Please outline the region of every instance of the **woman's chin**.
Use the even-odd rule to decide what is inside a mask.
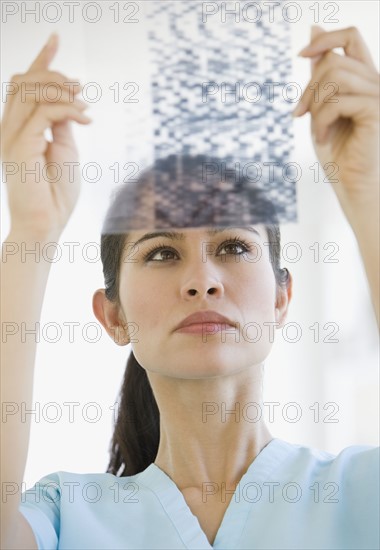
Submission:
[[[147,370],[164,376],[183,379],[206,379],[233,375],[239,372],[253,367],[262,363],[268,354],[248,354],[243,352],[239,353],[234,349],[226,346],[222,349],[204,349],[201,354],[198,349],[192,349],[187,352],[183,351],[172,354],[164,354],[166,361],[161,367],[153,360],[144,364],[154,364],[154,369],[147,368]]]

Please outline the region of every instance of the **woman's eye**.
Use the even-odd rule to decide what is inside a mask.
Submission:
[[[149,254],[146,259],[148,261],[164,261],[171,260],[175,259],[176,253],[174,250],[161,248],[162,249],[157,249]]]
[[[242,243],[238,242],[229,242],[231,243],[224,244],[219,251],[219,255],[236,254],[242,254],[248,252],[248,248]],[[224,250],[227,252],[220,252]]]

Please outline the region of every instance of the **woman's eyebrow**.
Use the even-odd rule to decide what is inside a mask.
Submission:
[[[211,236],[219,233],[223,231],[234,229],[239,229],[249,231],[256,234],[257,236],[261,237],[260,233],[253,227],[251,226],[227,226],[229,227],[224,227],[212,229],[206,232]]]
[[[184,233],[173,231],[160,231],[156,232],[152,232],[144,234],[143,236],[134,243],[135,246],[147,240],[159,237],[164,237],[173,240],[181,240],[185,239]],[[211,229],[207,231],[207,235],[213,236],[227,230],[238,229],[247,230],[254,233],[260,237],[261,237],[260,233],[252,227],[248,226],[234,226],[232,227],[224,227]]]
[[[182,233],[170,231],[171,232],[165,231],[157,231],[159,232],[154,232],[148,233],[144,235],[139,239],[133,243],[136,246],[141,243],[147,240],[159,237],[165,237],[172,240],[183,240],[186,236]]]

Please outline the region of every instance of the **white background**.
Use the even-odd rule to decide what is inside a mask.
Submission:
[[[303,176],[297,185],[299,221],[282,227],[282,244],[298,242],[303,256],[296,262],[282,262],[293,274],[294,293],[287,322],[295,322],[303,329],[299,342],[289,343],[277,332],[275,347],[266,362],[265,402],[278,402],[273,423],[268,424],[273,435],[290,441],[320,448],[335,453],[352,444],[378,445],[378,343],[376,326],[365,275],[354,236],[342,213],[329,183],[313,180],[315,174],[310,168],[316,161],[309,134],[309,114],[294,123],[296,149],[293,157],[302,166]],[[107,465],[109,443],[112,433],[112,406],[116,400],[130,347],[117,347],[103,331],[96,343],[88,342],[82,335],[83,325],[96,322],[91,305],[93,291],[103,286],[101,264],[96,247],[85,249],[86,243],[99,243],[100,220],[108,201],[110,185],[84,182],[81,196],[72,218],[61,239],[62,258],[53,265],[45,298],[41,324],[76,322],[75,343],[69,343],[69,330],[64,328],[60,341],[53,343],[42,340],[37,351],[34,397],[41,410],[33,423],[25,479],[28,486],[47,473],[59,470],[82,472],[104,471]],[[98,2],[109,16],[94,24],[87,23],[80,14],[70,23],[67,16],[55,24],[41,19],[38,24],[31,15],[22,21],[21,12],[2,21],[2,79],[7,82],[14,73],[24,72],[53,30],[60,34],[61,47],[51,67],[85,83],[96,79],[106,89],[113,81],[125,82],[113,70],[126,57],[134,61],[128,80],[138,79],[139,51],[132,43],[139,27],[112,22],[109,2]],[[295,56],[308,42],[317,3],[319,7],[319,22],[326,31],[354,25],[360,29],[378,67],[378,1],[356,2],[300,2],[302,15],[299,21],[291,24],[292,38],[293,80],[305,88],[309,80],[309,61]],[[121,104],[106,109],[100,100],[87,111],[95,119],[91,126],[75,129],[83,163],[95,160],[105,166],[110,166],[109,158],[122,161],[128,135],[127,120],[120,115]],[[2,241],[6,237],[9,226],[5,187],[2,183]],[[329,332],[322,327],[329,321],[339,325],[338,343],[322,342]],[[329,241],[339,245],[338,263],[326,263],[322,261],[331,249],[322,250]],[[85,421],[83,417],[94,418],[95,407],[85,407],[95,401],[101,408],[101,418],[96,422]],[[50,422],[57,410],[45,406],[53,401],[59,405],[63,417],[58,422]],[[286,404],[298,402],[302,416],[298,422],[289,422],[297,411]],[[317,322],[320,328],[320,343],[313,343],[313,332],[309,327]],[[313,252],[308,248],[319,242],[321,257],[319,262],[313,262]],[[62,243],[80,243],[75,250],[73,263],[69,261],[68,247]],[[80,403],[75,409],[74,422],[69,423],[69,409],[65,402]],[[328,20],[335,5],[338,9],[334,24]],[[87,340],[96,337],[95,329],[88,329]],[[46,338],[55,338],[53,329]],[[320,421],[314,421],[317,408]]]

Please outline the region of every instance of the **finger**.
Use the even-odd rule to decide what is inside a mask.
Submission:
[[[376,70],[376,66],[375,66],[368,48],[363,39],[359,31],[356,27],[350,27],[345,29],[321,33],[316,36],[309,45],[299,52],[299,55],[305,57],[313,57],[324,53],[335,48],[342,47],[346,55],[355,59],[365,64],[372,69]]]
[[[76,93],[73,94],[73,88],[62,88],[59,86],[50,86],[56,83],[49,83],[45,89],[41,89],[38,82],[32,82],[32,87],[28,88],[30,93],[21,92],[17,94],[13,100],[9,102],[4,110],[3,121],[5,126],[11,124],[15,128],[21,125],[27,119],[38,104],[48,103],[53,104],[63,102],[71,103],[79,105],[81,102],[78,97],[75,97]],[[82,101],[83,105],[86,103]]]
[[[322,106],[317,116],[313,117],[313,128],[317,141],[323,142],[329,129],[338,119],[342,117],[347,119],[350,118],[355,122],[366,120],[370,120],[375,122],[379,115],[378,114],[379,109],[377,100],[363,96],[339,95],[337,104],[327,103]]]
[[[297,107],[293,113],[294,116],[301,116],[311,109],[313,102],[319,102],[322,89],[323,89],[323,83],[335,83],[337,87],[348,85],[344,82],[340,83],[340,79],[339,74],[351,73],[354,83],[358,76],[372,85],[373,93],[378,93],[379,79],[379,75],[369,71],[367,66],[358,61],[351,58],[341,56],[333,52],[327,52],[315,67],[312,77],[298,103]],[[346,86],[342,92],[346,94]]]
[[[52,133],[53,141],[56,145],[58,143],[61,145],[70,145],[74,143],[74,138],[72,130],[72,123],[68,120],[64,120],[64,121],[53,124],[52,129]]]
[[[78,149],[75,142],[72,130],[72,121],[67,120],[53,124],[52,131],[53,141],[48,144],[46,151],[46,157],[47,163],[52,162],[54,167],[58,159],[66,158],[65,153],[61,154],[60,150],[65,149],[70,149],[73,159],[79,160]],[[57,178],[54,173],[50,183],[54,192],[58,202],[59,202],[60,193],[62,192],[61,183],[61,177]],[[60,166],[65,178],[71,182],[73,182],[78,179],[79,173],[72,180],[73,174],[69,171],[71,170],[64,161]],[[70,196],[73,203],[78,195],[78,188],[74,185],[65,190],[65,196]]]
[[[5,98],[6,103],[3,116],[4,125],[7,127],[12,123],[13,131],[17,131],[22,123],[30,116],[34,109],[36,103],[49,101],[50,98],[52,103],[59,100],[73,102],[75,96],[80,92],[81,88],[79,81],[76,79],[70,79],[64,75],[58,72],[45,70],[40,70],[29,73],[14,75],[8,85],[8,94]]]
[[[375,98],[379,98],[379,85],[343,69],[336,70],[338,71],[330,70],[319,80],[317,89],[313,89],[315,93],[309,104],[308,109],[312,115],[318,112],[322,105],[326,103],[338,103],[337,94],[343,95],[366,96]]]
[[[41,69],[47,69],[50,63],[54,57],[58,49],[59,39],[57,34],[53,33],[50,36],[47,42],[42,49],[36,58],[29,67],[28,72],[30,72]]]
[[[16,92],[6,99],[7,103],[3,117],[4,125],[8,127],[11,120],[13,132],[17,132],[22,124],[28,119],[38,103],[43,103],[51,101],[51,103],[60,102],[74,102],[74,98],[81,89],[80,82],[76,79],[71,79],[59,72],[44,70],[38,70],[31,73],[27,73],[13,76],[11,81],[12,85],[12,90]]]
[[[69,149],[74,152],[78,153],[78,150],[74,138],[72,130],[72,120],[65,120],[63,121],[54,123],[52,127],[52,142],[49,142],[46,151],[46,157],[47,163],[56,159],[61,157],[57,155],[57,150],[62,147]]]
[[[18,134],[36,110],[39,105],[52,105],[52,102],[41,102],[38,104],[32,102],[25,106],[22,112],[15,103],[7,118],[4,117],[3,125],[5,134],[7,137],[7,141],[12,141]],[[77,98],[72,102],[68,100],[66,101],[62,100],[54,105],[60,104],[61,105],[71,105],[82,112],[89,106],[85,102]]]
[[[36,92],[19,95],[14,103],[9,110],[10,113],[15,105],[19,112],[24,106],[34,104],[32,105],[37,105],[40,103],[48,103],[53,104],[61,102],[75,103],[75,101],[79,100],[78,94],[73,95],[71,90],[54,86],[55,87],[50,87],[45,90],[42,94],[38,87]]]
[[[45,88],[50,85],[53,88],[60,87],[78,93],[80,90],[80,82],[76,79],[71,79],[62,73],[47,69],[38,69],[34,70],[31,70],[25,73],[12,75],[9,84],[13,84],[16,91],[13,90],[6,99],[9,100],[13,98],[18,92],[27,91],[25,86],[37,83],[41,85],[39,86]]]
[[[320,26],[314,25],[312,26],[311,27],[311,31],[310,35],[311,39],[311,43],[317,36],[324,34],[325,32]],[[312,72],[313,72],[315,65],[319,62],[322,57],[322,55],[317,55],[311,58],[311,68]]]
[[[80,82],[76,79],[71,79],[60,73],[55,71],[43,70],[40,70],[29,73],[13,75],[10,81],[6,82],[6,92],[3,101],[6,104],[5,111],[9,110],[14,102],[22,103],[33,100],[37,102],[40,98],[59,97],[64,91],[68,91],[73,97],[81,91]]]
[[[71,104],[69,105],[40,105],[35,111],[20,133],[18,139],[22,140],[26,136],[30,139],[35,137],[40,138],[45,130],[52,127],[54,123],[63,122],[69,120],[75,121],[81,124],[87,124],[92,121],[90,118]]]

